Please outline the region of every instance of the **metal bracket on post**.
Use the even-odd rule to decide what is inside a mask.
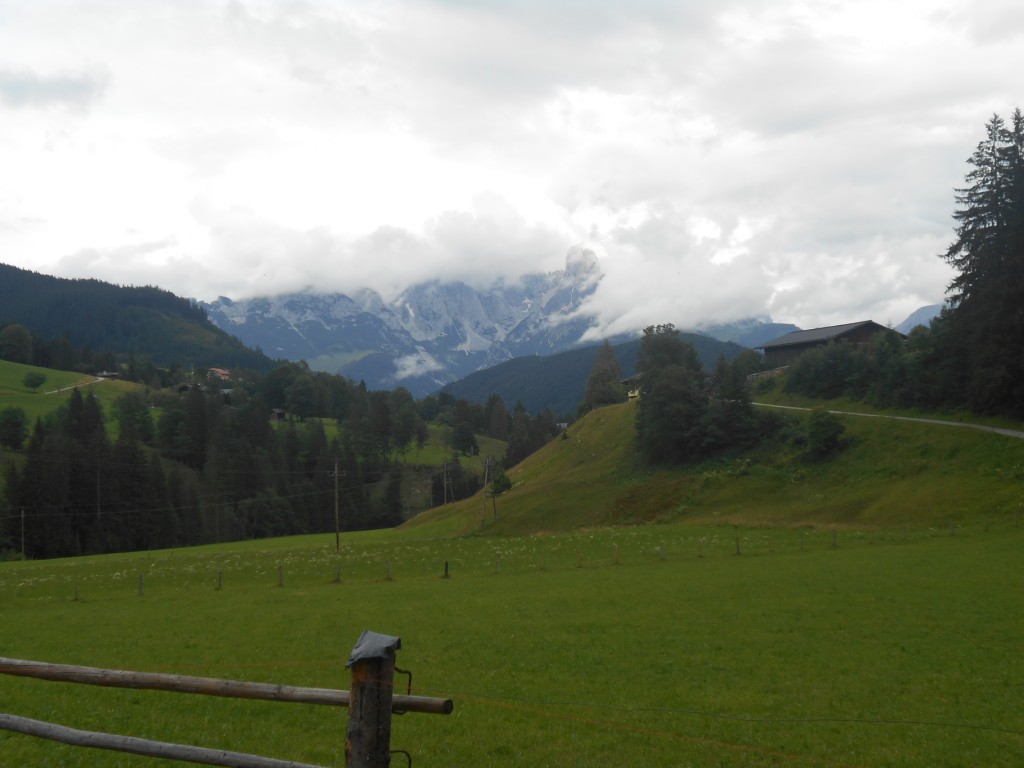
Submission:
[[[408,676],[406,695],[411,695],[412,691],[412,672],[398,667],[397,664],[394,668],[396,673]],[[406,711],[402,709],[396,709],[392,714],[399,715],[405,715]]]
[[[357,768],[387,768],[390,762],[390,742],[395,656],[401,645],[400,638],[377,633],[367,630],[362,633],[346,665],[350,669],[352,675],[346,745],[346,766]]]

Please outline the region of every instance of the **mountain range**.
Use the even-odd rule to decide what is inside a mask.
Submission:
[[[571,249],[563,269],[545,274],[528,274],[515,283],[498,283],[486,289],[476,289],[462,282],[430,282],[413,285],[389,302],[368,288],[349,294],[296,293],[237,301],[224,297],[202,305],[211,321],[251,347],[256,347],[273,357],[306,361],[312,369],[341,374],[377,390],[404,386],[416,396],[425,395],[472,372],[519,356],[552,354],[574,347],[593,323],[593,318],[578,314],[583,302],[596,288],[602,276],[597,259],[590,250]]]
[[[499,379],[506,375],[520,382],[512,402],[564,375],[546,358],[572,352],[565,361],[583,383],[597,346],[580,342],[596,321],[582,310],[602,279],[599,262],[592,252],[575,248],[568,253],[563,269],[481,289],[459,282],[434,281],[411,286],[390,302],[366,288],[348,295],[306,292],[236,301],[224,297],[206,304],[178,297],[159,288],[118,286],[95,280],[75,280],[52,277],[0,264],[0,323],[21,323],[41,338],[63,338],[75,346],[148,357],[158,364],[205,365],[269,370],[275,359],[304,360],[315,370],[341,374],[379,391],[404,386],[418,398],[445,388],[466,394],[483,387],[500,393],[509,387]],[[752,318],[728,324],[699,326],[691,340],[710,367],[720,353],[729,358],[745,347],[752,348],[798,328],[794,325],[774,323],[768,318]],[[640,331],[612,339],[625,374],[631,370],[629,342],[637,340]],[[914,324],[925,324],[941,310],[940,304],[922,308],[896,328],[906,334]],[[537,405],[565,413],[576,408],[576,383],[567,401]]]
[[[595,318],[583,311],[584,301],[594,293],[603,276],[595,253],[578,247],[567,253],[564,268],[544,274],[527,274],[514,283],[500,282],[482,290],[460,282],[432,281],[411,286],[389,302],[368,288],[348,294],[306,292],[239,300],[223,297],[202,305],[211,321],[227,332],[272,357],[306,361],[312,369],[345,375],[374,389],[406,388],[418,398],[466,377],[515,358],[550,355],[581,348],[584,334],[595,327]],[[753,318],[735,323],[690,329],[719,340],[750,348],[797,329],[796,325],[772,323],[768,318]],[[615,344],[637,337],[636,333],[609,339]]]

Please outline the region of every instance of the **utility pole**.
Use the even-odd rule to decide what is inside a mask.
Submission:
[[[334,470],[333,474],[334,478],[335,515],[336,531],[336,552],[340,554],[340,508],[339,485],[339,477],[338,462],[335,458],[334,465]]]
[[[490,458],[486,457],[484,464],[484,476],[482,492],[481,528],[482,530],[485,526],[485,518],[487,494],[487,486],[490,462]]]

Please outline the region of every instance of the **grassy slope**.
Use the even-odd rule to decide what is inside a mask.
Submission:
[[[21,408],[26,412],[30,423],[30,432],[35,421],[59,407],[69,399],[73,387],[78,386],[92,391],[103,407],[105,417],[110,423],[114,400],[123,393],[139,386],[126,382],[106,380],[97,381],[96,377],[84,374],[46,369],[4,361],[0,361],[0,410],[10,407]],[[44,373],[48,379],[38,390],[27,389],[22,382],[26,374],[33,371]],[[19,461],[23,454],[0,449],[0,464],[10,460]],[[3,477],[0,473],[0,493],[3,493]]]
[[[567,438],[556,440],[509,472],[516,487],[497,499],[497,520],[489,503],[484,525],[487,533],[521,533],[575,529],[580,527],[655,522],[724,523],[749,526],[822,526],[844,528],[877,528],[911,526],[944,526],[1019,516],[1022,506],[1018,486],[1024,475],[1024,440],[948,427],[842,416],[846,431],[844,452],[828,461],[810,461],[794,448],[763,450],[680,469],[648,469],[634,460],[634,404],[601,408],[570,428]],[[420,516],[407,524],[407,529],[436,527],[438,534],[479,530],[484,500],[479,497]]]
[[[4,361],[0,361],[0,408],[19,407],[25,410],[31,422],[53,410],[70,397],[70,388],[77,386],[91,387],[95,395],[104,406],[105,412],[109,410],[109,406],[118,395],[136,386],[130,383],[105,380],[97,382],[94,376],[78,373],[58,371]],[[38,390],[27,389],[22,382],[26,374],[33,371],[44,373],[48,379]]]

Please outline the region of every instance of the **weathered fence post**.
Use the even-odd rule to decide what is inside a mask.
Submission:
[[[390,743],[395,655],[401,644],[400,638],[377,633],[367,630],[362,633],[346,666],[351,669],[351,685],[346,744],[346,765],[355,768],[387,768],[390,762]]]

